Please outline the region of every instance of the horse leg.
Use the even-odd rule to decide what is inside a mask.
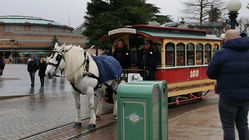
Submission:
[[[75,99],[75,104],[77,112],[76,118],[74,126],[76,128],[80,128],[81,126],[81,110],[80,106],[81,108],[80,101],[80,94],[75,91],[73,91],[73,95]]]
[[[88,127],[88,130],[94,130],[96,127],[96,118],[94,108],[94,89],[89,87],[87,91],[87,92],[89,99],[89,105],[90,115],[90,119]]]
[[[113,113],[114,119],[117,119],[117,98],[116,100],[117,95],[113,92],[113,98],[114,104]],[[114,91],[117,91],[118,83],[118,81],[116,80],[114,80],[111,85]]]
[[[103,104],[104,101],[102,96],[99,96],[98,100],[98,104],[96,110],[96,116],[97,120],[101,120],[101,116],[102,112]]]

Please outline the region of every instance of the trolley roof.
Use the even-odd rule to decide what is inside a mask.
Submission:
[[[152,26],[144,25],[133,25],[131,26],[127,26],[124,28],[120,28],[109,31],[108,34],[111,38],[115,38],[121,34],[136,34],[151,38],[155,38],[162,39],[166,38],[175,39],[184,39],[203,40],[223,40],[215,35],[211,35],[207,34],[207,31],[190,29],[173,28],[169,27]]]

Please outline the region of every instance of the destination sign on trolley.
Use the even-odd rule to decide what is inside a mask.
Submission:
[[[119,29],[115,29],[108,32],[108,36],[115,34],[123,33],[127,33],[136,34],[136,29],[126,28],[117,28]]]

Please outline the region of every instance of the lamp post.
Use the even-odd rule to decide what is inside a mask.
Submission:
[[[229,14],[228,12],[230,20],[228,21],[228,25],[229,24],[231,25],[231,29],[236,29],[234,28],[238,25],[238,21],[237,23],[236,19],[238,15],[238,12],[240,9],[242,5],[240,0],[229,0],[227,4],[227,7],[225,7],[229,10]]]

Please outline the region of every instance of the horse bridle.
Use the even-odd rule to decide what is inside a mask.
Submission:
[[[71,49],[73,48],[71,47],[70,49],[66,50],[63,50],[62,53],[59,52],[55,50],[53,50],[51,55],[54,55],[55,51],[56,52],[58,53],[56,57],[56,60],[59,62],[56,64],[49,62],[48,61],[48,65],[51,65],[56,67],[55,71],[57,70],[62,59],[64,59],[65,62],[64,55],[64,54],[70,50]],[[57,77],[65,77],[73,74],[79,70],[82,66],[86,64],[86,66],[89,62],[89,58],[86,52],[84,52],[84,57],[85,57],[84,61],[75,72],[70,73],[72,74],[65,75],[61,75],[53,74]],[[84,68],[87,69],[86,71],[85,69],[83,73],[87,73],[88,71],[88,68]]]
[[[57,70],[59,66],[62,59],[64,59],[63,56],[62,54],[58,52],[58,51],[53,51],[51,55],[55,55],[53,54],[56,52],[58,53],[56,57],[56,60],[59,62],[56,64],[49,62],[48,61],[48,65],[51,65],[56,67],[55,72]],[[52,56],[52,58],[53,58],[53,57]],[[66,60],[64,60],[64,61],[65,61]]]

